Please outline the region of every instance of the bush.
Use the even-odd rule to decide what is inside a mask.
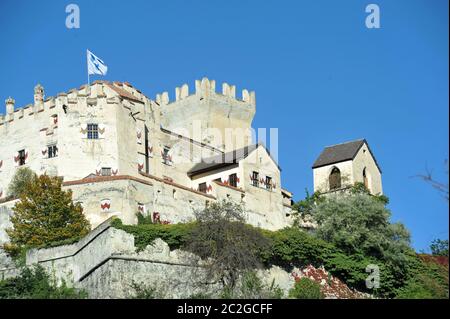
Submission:
[[[262,266],[260,255],[262,250],[267,249],[269,242],[268,238],[264,236],[260,230],[244,223],[245,219],[241,207],[231,202],[224,201],[219,203],[212,203],[202,211],[196,213],[196,222],[193,229],[188,238],[184,248],[202,258],[202,267],[204,267],[209,280],[219,280],[225,286],[234,289],[240,276],[249,271],[253,270]]]
[[[144,216],[142,213],[138,212],[137,214],[138,224],[139,225],[153,224],[152,218],[151,215]]]
[[[59,286],[51,280],[49,276],[41,266],[37,266],[33,268],[24,268],[21,272],[20,276],[0,281],[0,299],[79,299],[86,298],[87,294],[83,291],[79,291],[74,288],[67,287],[64,282]]]
[[[187,242],[187,239],[190,235],[194,226],[194,223],[178,224],[152,224],[130,225],[125,225],[117,218],[112,221],[112,226],[125,231],[131,234],[135,237],[135,245],[138,251],[144,250],[146,246],[151,245],[154,240],[160,238],[166,242],[172,250],[180,248]]]
[[[294,288],[289,291],[289,297],[297,299],[323,299],[324,297],[319,284],[308,278],[304,277],[295,283]]]

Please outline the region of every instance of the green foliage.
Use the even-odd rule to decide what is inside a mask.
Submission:
[[[280,299],[284,296],[284,292],[279,286],[275,285],[274,281],[269,285],[264,284],[260,278],[255,271],[248,271],[243,274],[240,278],[238,284],[234,287],[229,286],[225,286],[220,295],[221,299]]]
[[[363,184],[365,183],[357,182],[350,188],[350,193],[353,194],[365,194],[370,196],[375,200],[376,200],[385,205],[389,204],[389,199],[387,196],[380,194],[373,195],[371,194],[369,189]]]
[[[79,299],[86,298],[87,295],[84,291],[80,291],[66,286],[64,282],[59,286],[51,280],[49,276],[41,266],[37,266],[33,268],[24,268],[21,272],[20,276],[0,281],[0,299]]]
[[[151,215],[144,216],[142,213],[139,212],[137,213],[138,225],[142,225],[153,224],[153,222],[151,216]]]
[[[134,235],[135,239],[135,245],[138,251],[145,249],[145,247],[151,244],[155,239],[160,238],[166,242],[171,249],[181,248],[187,241],[187,239],[190,235],[194,226],[194,223],[178,224],[154,224],[132,225],[123,225],[120,219],[114,219],[112,222],[112,226]]]
[[[396,298],[403,299],[449,299],[449,283],[448,262],[445,266],[432,261],[421,260],[425,256],[420,256],[410,259],[409,266],[408,278],[404,283],[404,285],[397,290]]]
[[[446,272],[434,264],[429,265],[424,263],[411,251],[406,252],[404,257],[406,261],[401,267],[396,267],[385,260],[381,260],[359,253],[350,253],[342,251],[333,244],[316,237],[296,227],[290,227],[276,231],[254,229],[267,238],[269,245],[259,248],[259,258],[266,266],[275,265],[283,267],[289,271],[294,265],[299,267],[311,264],[318,267],[323,265],[332,275],[339,278],[352,288],[373,293],[379,297],[394,298],[398,292],[406,293],[399,290],[420,274],[432,274],[431,279],[439,284],[434,296],[442,295],[441,291],[448,291],[448,267]],[[138,249],[143,249],[158,237],[168,242],[172,249],[187,247],[189,243],[190,235],[197,223],[166,225],[157,224],[153,225],[139,225],[131,226],[123,225],[118,218],[112,222],[114,226],[133,234],[135,238],[135,244]],[[366,289],[365,282],[368,275],[366,268],[370,263],[379,266],[380,272],[380,287],[374,291]],[[237,298],[241,293],[227,286],[222,293],[222,298]],[[250,292],[260,285],[252,281],[251,277],[247,277],[247,286]],[[269,294],[270,298],[276,298]]]
[[[430,247],[432,254],[432,255],[439,256],[448,256],[449,248],[449,244],[448,240],[447,240],[435,239],[437,240],[433,240],[430,246]]]
[[[14,198],[19,198],[22,193],[26,192],[29,186],[37,177],[37,176],[30,168],[26,167],[21,168],[17,169],[8,187],[8,195]]]
[[[10,239],[10,243],[4,245],[4,249],[12,256],[16,256],[19,252],[25,248],[41,247],[53,242],[58,242],[79,239],[88,233],[90,229],[89,223],[83,214],[81,204],[73,204],[71,191],[63,191],[61,178],[43,175],[34,179],[31,183],[27,184],[27,190],[20,195],[20,201],[16,203],[13,209],[14,215],[10,218],[14,228],[6,229]]]
[[[244,223],[245,219],[241,207],[235,203],[224,201],[211,204],[202,211],[196,212],[196,222],[184,248],[202,258],[204,262],[202,266],[206,268],[208,279],[219,279],[224,285],[234,289],[239,276],[250,270],[260,267],[262,264],[260,260],[260,252],[265,249],[269,244],[267,238],[262,235],[261,231],[251,226]]]
[[[283,291],[279,286],[275,285],[275,281],[272,281],[271,285],[265,285],[255,271],[250,271],[245,273],[242,277],[240,287],[240,292],[237,298],[248,299],[281,299],[284,295]]]
[[[403,224],[399,223],[391,224],[389,221],[391,214],[389,210],[385,208],[384,203],[372,196],[362,193],[353,193],[353,194],[337,196],[330,196],[316,206],[313,211],[313,215],[318,224],[316,235],[328,242],[332,243],[346,253],[350,255],[358,254],[386,261],[399,268],[404,267],[406,260],[406,254],[411,251],[410,244],[410,236]]]
[[[312,195],[310,195],[307,189],[305,191],[306,195],[305,199],[299,201],[293,204],[292,209],[301,217],[303,217],[307,215],[311,215],[312,211],[316,204],[321,202],[324,198],[321,196],[319,192],[316,192]]]
[[[289,297],[297,299],[323,299],[324,297],[321,291],[320,284],[308,278],[304,277],[295,283],[294,288],[289,291]]]

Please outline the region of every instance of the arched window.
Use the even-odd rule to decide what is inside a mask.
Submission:
[[[369,180],[369,176],[367,175],[369,175],[365,167],[363,170],[363,179],[364,185],[369,191],[370,189]]]
[[[341,188],[341,175],[340,171],[337,167],[333,167],[333,168],[331,171],[329,178],[329,182],[330,190],[338,189]]]

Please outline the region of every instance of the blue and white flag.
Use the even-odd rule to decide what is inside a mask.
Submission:
[[[89,75],[93,74],[106,75],[107,71],[107,67],[103,61],[88,50],[87,51],[87,55],[88,73]]]

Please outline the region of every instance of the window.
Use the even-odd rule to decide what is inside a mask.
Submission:
[[[272,178],[268,176],[266,176],[265,185],[267,190],[272,190]]]
[[[48,158],[52,158],[57,157],[57,155],[58,149],[56,145],[49,145],[48,148]]]
[[[20,166],[25,165],[26,159],[26,157],[25,150],[20,150],[18,153],[19,158],[18,165]]]
[[[98,130],[98,124],[87,124],[87,138],[90,139],[98,139],[99,135]]]
[[[165,146],[163,150],[163,154],[162,155],[163,159],[163,163],[167,165],[170,165],[171,163],[171,158],[169,154],[170,148],[166,146]]]
[[[253,170],[252,177],[252,185],[256,187],[259,187],[259,173],[254,171]]]
[[[222,183],[222,179],[221,178],[217,178],[213,180],[216,182]]]
[[[365,167],[363,170],[363,179],[364,185],[368,190],[369,188],[369,183],[367,174],[366,169]]]
[[[101,170],[101,175],[104,176],[111,176],[111,168],[105,167],[104,166]]]
[[[237,174],[235,173],[230,175],[229,176],[229,185],[235,187],[237,187]]]
[[[341,175],[340,170],[336,167],[334,167],[331,172],[329,178],[329,184],[330,190],[333,190],[341,188]]]
[[[200,192],[207,193],[207,186],[206,182],[202,182],[204,183],[200,183],[198,189]]]

